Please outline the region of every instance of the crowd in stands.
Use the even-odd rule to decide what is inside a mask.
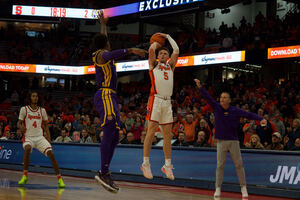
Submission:
[[[10,25],[6,28],[2,28],[0,31],[0,41],[4,41],[4,46],[9,50],[6,50],[4,55],[1,56],[1,62],[9,62],[13,61],[16,63],[25,63],[34,64],[36,63],[41,64],[45,63],[50,64],[70,64],[77,44],[78,44],[78,36],[72,35],[68,30],[68,23],[63,23],[56,29],[52,29],[47,32],[36,32],[34,37],[28,36],[28,32],[24,31],[17,30],[17,27]]]
[[[263,126],[257,122],[242,118],[240,119],[239,130],[239,139],[241,148],[275,150],[300,150],[300,92],[299,77],[293,78],[280,84],[276,81],[265,81],[255,84],[245,76],[241,76],[225,81],[224,83],[218,82],[206,87],[210,94],[217,100],[222,91],[230,91],[232,101],[232,105],[257,114],[268,120],[267,126]],[[51,139],[53,142],[92,143],[101,143],[101,139],[103,135],[98,115],[93,105],[93,96],[85,96],[82,92],[79,95],[67,97],[61,102],[56,102],[49,93],[40,96],[41,102],[48,102],[44,105],[49,116],[48,123],[51,134]],[[182,85],[174,87],[174,92],[172,100],[174,119],[172,131],[174,146],[199,147],[212,147],[216,146],[217,140],[214,139],[214,116],[211,108],[201,96],[193,85]],[[119,86],[119,104],[121,119],[120,140],[120,144],[143,144],[147,131],[147,121],[145,118],[147,110],[147,104],[150,85],[145,83],[136,83],[133,82]],[[16,126],[18,119],[18,113],[17,111],[10,114],[0,113],[0,138],[3,140],[7,139],[20,140],[23,134]],[[154,145],[164,138],[159,127],[153,140]],[[11,95],[17,105],[25,105],[26,101],[21,104],[16,91]]]
[[[260,12],[255,18],[254,24],[248,23],[244,16],[240,21],[240,24],[225,24],[223,21],[218,30],[210,28],[206,30],[200,29],[195,29],[188,31],[184,31],[179,34],[177,41],[180,47],[181,53],[188,54],[194,52],[218,52],[240,50],[251,50],[264,49],[277,46],[288,46],[298,44],[300,41],[300,12],[289,12],[282,20],[277,16],[276,18],[266,17]]]
[[[261,12],[256,16],[254,24],[251,24],[243,17],[238,25],[233,24],[231,25],[222,22],[218,30],[214,29],[209,29],[205,30],[198,28],[189,29],[182,28],[183,31],[173,33],[169,33],[175,38],[180,48],[180,53],[185,55],[190,54],[210,53],[239,50],[254,50],[265,49],[269,47],[294,45],[300,43],[300,12],[289,13],[282,19],[278,18],[264,17]],[[30,37],[23,31],[18,31],[12,26],[0,30],[0,40],[5,41],[5,47],[9,48],[5,55],[0,55],[1,62],[11,62],[11,59],[18,63],[30,63],[74,65],[80,63],[80,61],[91,61],[90,56],[92,52],[91,45],[91,36],[88,42],[84,42],[79,33],[74,31],[68,31],[71,22],[63,19],[62,22],[58,27],[47,32],[41,32],[35,37]],[[113,49],[120,48],[126,48],[134,46],[138,46],[147,49],[148,42],[138,44],[138,35],[114,34],[109,34],[109,36]],[[131,57],[129,59],[137,59]]]
[[[68,27],[71,26],[69,21],[63,20],[61,24],[56,28],[52,28],[48,31],[32,31],[18,30],[16,26],[10,25],[6,28],[0,28],[0,41],[4,47],[0,47],[5,50],[0,55],[0,60],[2,63],[11,62],[17,63],[40,64],[67,65],[73,65],[77,66],[80,61],[88,62],[92,65],[91,56],[93,50],[92,41],[94,35],[92,32],[86,42],[81,38],[80,33],[73,31],[68,31]],[[138,43],[138,35],[126,34],[109,34],[112,49],[132,47]],[[137,59],[134,57],[130,57],[130,59]]]

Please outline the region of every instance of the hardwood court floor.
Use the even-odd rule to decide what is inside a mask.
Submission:
[[[189,188],[139,183],[125,182],[117,181],[117,183],[121,188],[118,194],[109,193],[100,186],[92,179],[70,177],[64,176],[64,181],[67,187],[64,189],[57,189],[57,181],[56,176],[36,173],[29,173],[29,180],[27,185],[23,188],[18,187],[17,183],[23,172],[0,169],[0,200],[82,200],[150,200],[213,200],[213,191],[207,190]],[[222,198],[217,199],[228,200],[242,199],[240,193],[234,193],[222,192]],[[268,197],[264,196],[250,195],[248,200],[282,200],[287,198]]]

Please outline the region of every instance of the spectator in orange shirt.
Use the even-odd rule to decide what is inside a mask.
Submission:
[[[250,121],[246,119],[246,122],[243,128],[244,134],[244,146],[245,144],[250,142],[250,139],[251,135],[256,134],[256,128],[255,121]]]
[[[193,119],[193,115],[191,114],[186,115],[186,119],[182,119],[182,118],[179,111],[178,117],[179,121],[183,122],[186,139],[186,143],[187,142],[191,144],[195,141],[195,129],[197,125],[198,124],[200,119],[199,118]]]

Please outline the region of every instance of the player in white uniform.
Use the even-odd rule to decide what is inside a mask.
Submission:
[[[174,180],[174,176],[172,171],[173,167],[171,163],[171,143],[172,135],[171,130],[172,128],[173,118],[171,101],[171,97],[173,92],[173,81],[175,65],[176,65],[179,53],[179,48],[175,41],[167,34],[159,33],[161,37],[167,38],[173,49],[173,52],[171,58],[169,50],[156,42],[152,43],[149,49],[149,72],[152,84],[151,92],[148,103],[148,112],[147,116],[148,122],[148,128],[146,137],[144,143],[144,154],[143,163],[141,169],[145,178],[152,179],[153,177],[151,170],[150,165],[149,159],[152,142],[155,132],[160,124],[161,125],[164,140],[163,149],[165,157],[165,165],[161,169],[166,175],[170,180]],[[158,63],[156,60],[156,51],[158,48]]]
[[[35,148],[45,155],[49,157],[58,179],[58,188],[64,188],[65,186],[60,173],[58,164],[53,152],[52,149],[49,129],[47,123],[48,118],[46,112],[44,108],[38,106],[38,92],[33,92],[29,95],[30,101],[30,105],[22,107],[20,111],[18,124],[18,128],[20,128],[24,134],[23,141],[23,147],[25,151],[24,154],[24,171],[22,178],[18,184],[21,185],[25,185],[28,180],[28,167],[30,160],[30,154],[33,148]],[[43,129],[46,133],[46,139],[43,135]]]

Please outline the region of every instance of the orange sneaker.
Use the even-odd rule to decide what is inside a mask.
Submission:
[[[153,176],[151,171],[150,164],[142,164],[140,170],[141,168],[141,172],[142,171],[145,178],[149,179],[153,179]]]
[[[164,165],[161,169],[162,172],[166,175],[168,179],[172,180],[176,179],[175,178],[172,171],[173,167],[173,165],[169,166]]]

